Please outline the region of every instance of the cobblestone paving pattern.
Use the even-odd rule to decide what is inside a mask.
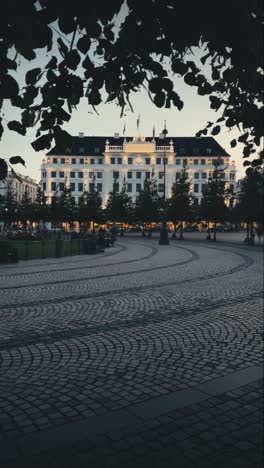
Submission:
[[[189,242],[158,246],[156,239],[146,241],[126,238],[104,254],[57,259],[36,260],[0,268],[0,441],[17,441],[21,437],[60,427],[95,416],[107,415],[178,391],[192,389],[213,379],[230,375],[236,371],[253,366],[262,366],[263,350],[262,332],[263,310],[263,258],[259,249],[226,244],[213,244]],[[236,390],[165,415],[124,429],[92,437],[54,454],[41,454],[41,459],[34,457],[5,462],[5,466],[24,467],[104,467],[145,467],[149,463],[158,467],[214,467],[260,467],[261,386],[258,381]]]

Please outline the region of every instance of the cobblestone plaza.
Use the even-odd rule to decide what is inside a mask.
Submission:
[[[157,468],[229,468],[258,468],[262,467],[263,321],[263,258],[260,246],[250,247],[223,234],[224,241],[209,243],[187,235],[184,242],[174,241],[168,246],[158,246],[158,238],[146,239],[133,235],[118,239],[114,247],[103,254],[56,259],[21,261],[16,265],[1,266],[0,319],[0,465],[4,468],[144,468],[150,465]]]

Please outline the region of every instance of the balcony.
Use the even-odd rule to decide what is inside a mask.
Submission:
[[[123,146],[109,146],[109,151],[118,152],[124,151],[123,150]]]
[[[157,146],[156,149],[157,152],[167,152],[165,151],[169,152],[170,150],[170,146]]]

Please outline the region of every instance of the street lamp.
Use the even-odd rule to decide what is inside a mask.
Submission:
[[[169,245],[169,240],[167,227],[166,220],[166,163],[167,165],[166,151],[165,140],[168,133],[167,129],[166,128],[166,122],[165,120],[164,127],[164,128],[162,132],[162,137],[164,141],[164,145],[163,164],[163,183],[164,181],[163,188],[163,201],[164,205],[163,210],[163,216],[162,227],[160,233],[159,245]]]

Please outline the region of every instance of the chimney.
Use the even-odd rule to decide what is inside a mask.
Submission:
[[[114,133],[114,138],[117,139],[119,138],[119,133]]]
[[[79,138],[80,138],[84,137],[84,133],[83,132],[79,132]]]

